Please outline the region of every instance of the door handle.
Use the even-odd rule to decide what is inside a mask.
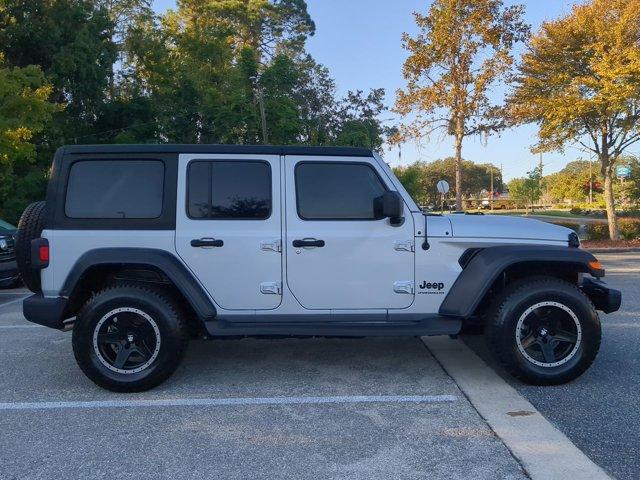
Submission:
[[[223,240],[216,239],[210,238],[202,238],[200,239],[193,239],[190,243],[192,247],[222,247],[224,244]]]
[[[322,247],[326,246],[324,240],[310,239],[296,239],[298,240],[293,240],[292,246],[297,248],[302,247]]]

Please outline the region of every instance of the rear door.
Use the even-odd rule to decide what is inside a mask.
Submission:
[[[243,310],[275,309],[281,302],[282,265],[281,256],[280,157],[276,155],[211,155],[180,155],[177,220],[176,225],[176,248],[178,253],[222,309]]]
[[[399,309],[409,307],[414,299],[414,284],[413,219],[406,205],[404,223],[393,226],[388,218],[381,218],[374,207],[375,202],[384,192],[393,188],[386,174],[372,158],[287,156],[285,161],[286,197],[286,239],[287,283],[294,296],[307,309],[347,310],[352,309]]]

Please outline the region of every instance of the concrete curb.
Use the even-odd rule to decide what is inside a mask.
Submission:
[[[612,253],[631,253],[640,252],[640,247],[629,247],[625,248],[621,247],[622,248],[592,248],[594,249],[585,248],[588,252],[593,253],[601,254]]]
[[[423,342],[467,397],[474,407],[519,462],[533,480],[552,480],[563,479],[598,480],[611,478],[536,410],[534,406],[489,367],[460,340],[452,340],[447,337],[422,337]]]

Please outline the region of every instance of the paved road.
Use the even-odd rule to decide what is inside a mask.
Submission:
[[[615,476],[622,479],[640,479],[640,253],[597,254],[607,269],[606,282],[623,292],[623,303],[621,311],[608,315],[602,315],[603,339],[599,355],[591,369],[579,379],[565,386],[553,387],[533,387],[515,382],[505,374],[505,378],[513,384],[546,418],[550,420],[593,460]],[[482,336],[464,338],[483,358],[499,370],[488,354]]]
[[[194,342],[185,363],[171,380],[154,391],[124,398],[129,399],[241,398],[349,395],[454,395],[454,403],[420,404],[402,403],[268,406],[69,409],[65,411],[0,411],[0,479],[114,476],[148,478],[163,476],[202,478],[215,472],[221,478],[425,478],[523,478],[520,468],[420,342],[414,339],[369,339],[361,340],[311,340]],[[640,281],[640,253],[598,255],[607,268],[607,282],[623,291],[622,311],[602,317],[604,334],[600,355],[586,375],[568,385],[556,387],[530,387],[504,377],[593,460],[617,478],[640,478]],[[69,335],[28,325],[21,316],[19,300],[24,292],[6,293],[0,293],[0,402],[111,400],[123,398],[96,388],[78,370],[72,358]],[[492,365],[481,335],[464,339]]]
[[[569,223],[576,223],[585,224],[589,223],[604,224],[608,224],[608,220],[606,218],[590,217],[567,217],[547,215],[541,215],[531,214],[526,216],[526,218],[532,218],[552,223],[555,221],[553,220]]]
[[[192,343],[185,362],[170,380],[151,392],[132,395],[115,394],[99,389],[85,378],[74,363],[69,334],[27,324],[13,295],[1,294],[0,301],[0,355],[0,479],[170,478],[273,479],[287,478],[306,479],[422,479],[426,478],[523,479],[527,478],[516,461],[418,339],[393,339],[236,340]],[[357,396],[395,395],[450,396],[454,401],[433,403],[344,401],[332,404],[302,405],[291,403],[298,397]],[[52,401],[116,401],[141,400],[142,406],[103,406],[92,409],[65,404],[69,408],[46,410],[9,410],[27,402]],[[247,399],[246,404],[229,406],[179,406],[176,401],[223,398]],[[250,405],[251,398],[286,399],[282,405]],[[167,399],[174,406],[149,406],[146,400]]]

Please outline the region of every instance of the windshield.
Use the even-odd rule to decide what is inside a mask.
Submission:
[[[17,230],[16,229],[16,227],[9,223],[1,219],[0,220],[0,232],[13,231]]]

